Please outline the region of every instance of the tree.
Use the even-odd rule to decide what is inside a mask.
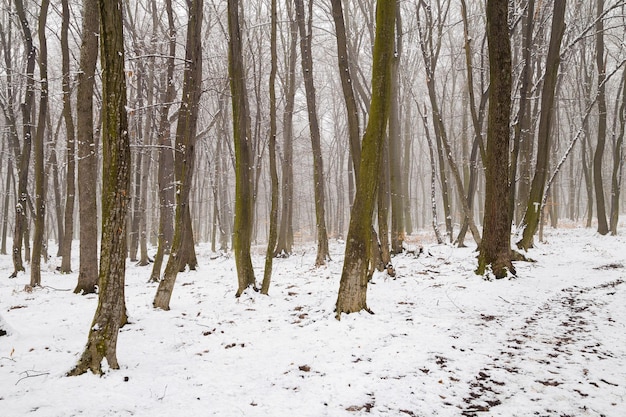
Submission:
[[[28,239],[24,232],[27,228],[27,215],[28,195],[27,191],[29,167],[30,163],[30,155],[32,147],[32,110],[34,99],[34,72],[36,60],[36,49],[33,43],[32,34],[25,12],[22,0],[15,0],[16,12],[19,18],[24,36],[26,59],[26,84],[24,96],[24,100],[21,106],[22,114],[23,145],[21,153],[17,155],[18,166],[18,180],[17,201],[15,213],[15,222],[13,240],[13,251],[12,255],[14,267],[14,271],[11,277],[16,277],[18,272],[25,270],[23,265],[22,256],[22,250],[23,242]]]
[[[279,182],[278,178],[276,156],[276,138],[277,134],[276,105],[276,88],[275,90],[277,67],[277,7],[276,0],[271,0],[271,44],[270,48],[271,60],[271,66],[269,80],[270,112],[269,155],[269,165],[271,180],[271,191],[270,225],[265,262],[264,276],[261,289],[261,294],[268,294],[277,239],[278,207]]]
[[[538,228],[540,216],[540,207],[546,182],[550,152],[551,134],[553,114],[553,107],[560,60],[560,46],[565,28],[564,17],[566,5],[566,0],[555,0],[548,54],[546,59],[544,80],[542,89],[540,117],[538,129],[537,159],[528,202],[522,225],[524,229],[522,238],[516,245],[521,249],[527,250],[532,247],[534,235]]]
[[[235,191],[236,195],[235,204],[235,214],[233,236],[233,247],[238,279],[237,298],[249,287],[256,287],[250,252],[253,214],[254,210],[252,166],[251,131],[251,125],[242,50],[242,45],[239,15],[239,0],[228,0],[228,29],[230,38],[228,52],[230,85],[232,101],[234,146],[235,150]]]
[[[102,374],[102,360],[106,359],[110,369],[119,369],[116,351],[118,332],[126,320],[124,297],[125,265],[127,249],[126,232],[128,207],[130,188],[130,148],[126,107],[126,84],[124,66],[124,52],[122,10],[122,0],[99,0],[101,59],[103,74],[103,127],[102,131],[103,157],[102,235],[101,240],[98,306],[90,329],[86,347],[75,368],[70,371],[68,375],[80,375],[89,370],[96,374]]]
[[[300,44],[302,67],[305,89],[309,124],[314,164],[313,173],[315,205],[317,236],[318,248],[317,246],[316,266],[324,265],[330,257],[329,253],[325,214],[325,206],[324,173],[319,123],[317,112],[316,95],[313,78],[312,41],[312,14],[313,0],[309,0],[308,20],[306,26],[303,0],[294,0],[296,9],[296,18],[300,35]]]
[[[45,214],[46,204],[45,200],[44,157],[44,137],[48,107],[48,83],[47,60],[46,24],[49,4],[49,0],[42,0],[38,23],[39,41],[39,67],[41,82],[41,87],[39,108],[38,121],[34,145],[34,151],[35,199],[36,212],[35,223],[35,231],[33,241],[33,250],[31,266],[31,272],[30,287],[41,286],[41,272],[40,268],[43,249],[43,239],[45,223]]]
[[[98,53],[99,23],[99,9],[97,0],[83,0],[82,38],[80,52],[80,59],[77,89],[76,124],[78,162],[77,166],[79,202],[79,236],[80,240],[79,255],[79,273],[77,283],[74,292],[80,294],[95,293],[98,282],[98,241],[93,237],[98,235],[98,214],[96,197],[97,193],[98,159],[96,143],[94,136],[93,108],[95,75]]]
[[[178,272],[184,270],[185,266],[190,259],[189,254],[190,247],[183,247],[192,237],[189,209],[189,198],[193,176],[195,145],[199,104],[202,91],[201,87],[202,77],[202,62],[201,39],[203,0],[191,0],[187,3],[189,8],[185,60],[185,66],[181,106],[179,113],[176,131],[176,152],[174,160],[176,184],[176,207],[175,228],[171,254],[166,265],[163,278],[160,282],[153,303],[154,307],[169,311],[169,304]]]
[[[604,50],[604,27],[603,20],[604,0],[597,0],[596,29],[596,42],[595,46],[596,58],[596,64],[598,72],[598,96],[597,100],[598,108],[598,135],[595,153],[593,160],[593,179],[596,198],[597,215],[598,223],[598,233],[605,236],[609,231],[609,227],[607,221],[603,182],[602,177],[603,159],[606,142],[607,124],[607,115],[606,92],[604,81],[606,77],[606,66]]]
[[[378,0],[376,12],[376,33],[374,47],[372,77],[372,94],[369,119],[363,140],[360,166],[355,198],[351,213],[348,235],[346,241],[345,257],[336,306],[336,316],[339,320],[342,313],[351,313],[363,310],[370,311],[366,301],[368,277],[368,265],[371,243],[371,227],[381,160],[381,155],[390,111],[391,89],[391,66],[393,58],[394,32],[396,9],[396,0]]]
[[[509,214],[509,181],[508,177],[509,155],[509,132],[511,97],[511,51],[508,24],[508,0],[487,0],[487,32],[489,52],[490,83],[486,158],[485,163],[485,181],[486,185],[485,210],[483,225],[483,238],[480,245],[477,273],[484,276],[490,269],[496,278],[505,278],[509,272],[514,274],[515,270],[512,264],[510,242],[511,222]]]
[[[74,219],[75,197],[76,190],[75,181],[76,168],[75,153],[75,130],[71,102],[71,93],[70,54],[68,42],[69,22],[70,16],[68,0],[62,0],[61,50],[62,56],[62,80],[63,102],[63,117],[65,122],[67,143],[66,156],[67,165],[66,186],[66,200],[64,216],[64,229],[63,234],[64,238],[61,241],[60,253],[62,260],[60,271],[62,273],[71,273],[71,254],[72,242],[74,231]]]

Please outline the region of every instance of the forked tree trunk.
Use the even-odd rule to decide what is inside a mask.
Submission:
[[[185,59],[186,63],[183,82],[182,101],[177,122],[176,135],[176,154],[174,160],[176,183],[176,211],[174,236],[171,253],[166,266],[163,277],[159,284],[153,303],[153,307],[169,311],[171,298],[178,272],[188,264],[195,269],[195,254],[193,250],[193,243],[188,247],[190,240],[193,242],[189,204],[189,198],[193,176],[195,145],[200,96],[201,96],[202,70],[201,30],[203,15],[203,0],[193,0],[189,3]]]
[[[95,71],[98,54],[99,14],[98,0],[83,0],[82,43],[80,53],[80,69],[78,77],[77,98],[77,113],[78,167],[78,178],[80,237],[79,274],[74,293],[90,294],[95,292],[98,281],[98,241],[96,237],[98,233],[98,218],[96,197],[97,193],[98,157],[94,138],[93,105]]]
[[[305,17],[303,0],[294,0],[296,8],[296,18],[300,34],[300,45],[303,75],[305,87],[308,116],[314,165],[313,172],[317,239],[317,247],[316,266],[322,266],[330,259],[325,216],[325,198],[324,173],[318,115],[317,115],[316,92],[313,79],[312,40],[312,10],[313,0],[309,0],[308,23],[305,27]]]
[[[370,108],[370,115],[363,140],[359,177],[354,203],[351,212],[349,230],[346,242],[345,257],[336,306],[336,316],[339,320],[342,313],[351,313],[363,310],[370,311],[367,304],[368,266],[372,241],[371,228],[378,179],[380,172],[380,161],[390,109],[391,89],[391,63],[393,58],[394,28],[396,5],[396,0],[378,0],[376,12],[376,35],[374,45],[372,77],[372,98]]]
[[[235,204],[235,215],[233,237],[233,247],[238,279],[237,298],[249,287],[256,288],[255,280],[250,251],[252,231],[252,221],[254,212],[253,201],[253,182],[252,171],[251,126],[242,49],[242,43],[239,16],[239,0],[228,0],[228,25],[230,38],[229,47],[229,71],[233,116],[233,130],[235,153],[235,191],[236,195]]]
[[[505,278],[509,272],[515,274],[511,259],[510,235],[511,227],[509,212],[509,132],[512,78],[511,73],[511,54],[508,24],[508,0],[487,0],[487,31],[489,51],[490,84],[485,177],[486,192],[485,197],[485,211],[483,223],[483,237],[479,251],[477,274],[486,275],[490,270],[496,278]]]
[[[103,161],[102,237],[101,242],[98,306],[90,329],[86,347],[76,366],[68,375],[79,375],[89,370],[96,374],[102,374],[102,360],[106,359],[110,369],[119,369],[116,350],[119,327],[125,323],[126,317],[124,298],[125,267],[127,248],[126,235],[128,206],[130,187],[130,148],[126,107],[126,85],[124,67],[124,51],[122,13],[122,1],[100,0],[99,5],[101,16],[101,50],[103,74],[103,127],[102,131]]]

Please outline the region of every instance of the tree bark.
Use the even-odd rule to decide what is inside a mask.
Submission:
[[[367,305],[368,262],[370,258],[371,234],[371,225],[380,168],[380,159],[390,110],[391,88],[391,65],[393,57],[394,29],[396,10],[396,0],[378,0],[376,12],[376,34],[374,46],[372,77],[372,96],[368,123],[363,140],[359,177],[354,203],[351,212],[349,230],[346,244],[345,257],[336,306],[336,316],[339,320],[342,313],[351,313],[363,310],[370,311]]]
[[[619,217],[620,193],[623,175],[624,158],[623,157],[623,144],[626,127],[626,70],[623,70],[622,81],[622,96],[618,114],[619,124],[619,129],[614,140],[613,147],[613,165],[611,183],[611,192],[610,229],[611,235],[617,235],[617,229],[619,221]]]
[[[102,215],[103,219],[101,244],[98,306],[90,330],[86,347],[76,366],[68,375],[79,375],[89,370],[96,374],[102,374],[102,360],[106,359],[111,369],[119,369],[116,350],[119,327],[125,323],[126,317],[124,298],[125,265],[127,249],[126,235],[128,206],[130,189],[130,148],[126,107],[126,85],[124,67],[124,50],[121,0],[99,0],[99,6],[101,21],[101,49],[103,76],[103,138],[103,188]]]
[[[95,237],[98,233],[98,216],[96,196],[97,194],[98,160],[97,150],[94,136],[93,107],[95,72],[98,55],[99,20],[98,0],[83,0],[82,42],[80,52],[80,69],[78,77],[76,116],[77,120],[76,128],[78,145],[78,162],[77,166],[78,176],[80,239],[79,270],[78,280],[74,292],[80,294],[89,294],[95,292],[98,281],[98,242]]]
[[[172,245],[172,251],[166,265],[163,277],[159,284],[153,303],[153,307],[169,311],[169,305],[178,272],[188,264],[195,269],[195,255],[192,244],[190,249],[188,245],[193,241],[189,205],[189,198],[193,176],[196,131],[201,93],[202,73],[202,38],[203,0],[190,0],[189,4],[185,60],[186,61],[183,82],[182,101],[178,117],[176,132],[176,152],[174,160],[176,183],[176,211],[174,237]]]
[[[318,243],[316,261],[316,266],[322,266],[330,259],[325,216],[325,207],[324,172],[319,125],[316,101],[316,92],[313,79],[313,64],[311,48],[312,44],[312,10],[313,0],[309,0],[308,23],[305,27],[305,17],[303,0],[294,0],[296,8],[296,18],[300,34],[300,45],[303,77],[305,86],[309,125],[314,163],[313,174],[316,219],[317,239]]]
[[[511,54],[508,24],[508,0],[487,0],[487,31],[489,50],[490,84],[486,158],[485,163],[485,183],[486,187],[485,202],[485,211],[483,223],[483,237],[479,251],[477,274],[486,275],[490,272],[497,278],[504,278],[509,273],[516,274],[512,264],[510,240],[511,224],[509,213],[509,133],[511,98]]]

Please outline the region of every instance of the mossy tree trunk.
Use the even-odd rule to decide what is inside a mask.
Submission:
[[[516,245],[521,249],[528,250],[533,244],[533,238],[538,228],[540,217],[541,203],[547,178],[550,152],[552,120],[556,86],[560,61],[560,46],[565,28],[564,17],[566,5],[566,0],[555,0],[551,32],[541,97],[541,106],[538,130],[537,156],[535,173],[532,182],[526,210],[522,224],[524,228],[522,239]]]
[[[477,274],[485,275],[490,268],[496,278],[504,278],[509,272],[515,273],[511,260],[510,234],[511,224],[509,213],[509,132],[512,78],[511,73],[511,53],[508,23],[508,0],[487,0],[487,34],[489,54],[490,83],[487,139],[485,167],[485,211],[483,223],[483,238],[480,245]]]
[[[610,229],[611,235],[617,235],[617,231],[619,220],[620,193],[623,175],[624,158],[623,157],[623,144],[626,127],[626,71],[623,71],[622,80],[622,98],[619,107],[618,117],[619,121],[619,128],[613,143],[613,166],[611,182],[611,198],[610,221]]]
[[[126,85],[124,67],[124,50],[121,0],[99,0],[100,17],[100,38],[103,75],[103,126],[102,130],[103,160],[102,234],[101,241],[98,307],[90,330],[86,347],[76,366],[68,375],[79,375],[89,370],[96,374],[102,374],[102,360],[106,359],[111,369],[119,369],[116,350],[119,329],[126,319],[124,297],[125,265],[127,250],[126,234],[130,184],[131,159],[126,108]]]
[[[372,217],[376,199],[376,192],[380,169],[381,157],[390,109],[391,91],[391,65],[393,57],[394,29],[396,10],[396,0],[378,0],[376,12],[376,32],[374,46],[372,77],[372,96],[370,108],[370,115],[362,144],[361,160],[355,198],[351,213],[349,229],[346,244],[345,257],[336,306],[336,316],[339,320],[342,313],[351,313],[363,310],[370,311],[367,305],[368,262],[370,258],[371,232]]]
[[[98,56],[99,18],[98,0],[83,0],[82,42],[80,50],[80,70],[78,76],[76,115],[77,148],[78,158],[77,168],[78,174],[79,212],[79,235],[80,239],[79,260],[79,272],[77,284],[74,293],[90,294],[95,292],[98,281],[98,243],[96,238],[98,231],[97,195],[98,157],[94,134],[93,111],[93,101],[96,63]]]
[[[189,198],[192,182],[197,124],[202,78],[202,40],[201,32],[203,13],[203,0],[191,0],[189,4],[185,60],[186,61],[183,82],[182,101],[179,113],[176,131],[176,151],[174,162],[176,185],[176,204],[175,227],[171,253],[165,268],[163,278],[160,282],[153,303],[154,307],[169,311],[169,304],[178,272],[184,269],[186,264],[191,262],[195,269],[195,253],[192,258],[193,249],[188,246],[193,240],[192,236],[187,236],[192,233],[189,205]]]
[[[233,236],[233,244],[238,280],[237,298],[249,287],[256,287],[250,252],[254,203],[253,192],[251,128],[242,45],[239,15],[239,0],[228,0],[228,26],[230,38],[229,47],[229,71],[233,116],[233,130],[235,153],[235,191],[236,195],[235,204],[235,214]]]
[[[41,262],[42,254],[45,250],[43,240],[45,223],[46,203],[44,169],[44,137],[48,107],[48,87],[46,25],[49,5],[49,0],[42,0],[41,5],[38,23],[39,45],[39,58],[40,84],[41,89],[40,93],[38,121],[34,145],[35,203],[36,212],[35,221],[35,228],[33,240],[33,249],[31,267],[30,287],[41,286]]]

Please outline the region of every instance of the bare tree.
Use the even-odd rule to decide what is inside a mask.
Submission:
[[[362,144],[361,160],[354,204],[351,211],[350,223],[346,246],[344,262],[335,312],[338,320],[342,313],[351,313],[363,310],[369,311],[367,304],[368,262],[370,258],[371,228],[378,178],[380,171],[380,159],[390,110],[391,88],[391,67],[393,56],[394,30],[396,7],[396,0],[378,0],[376,9],[377,23],[374,47],[372,82],[372,98],[370,108],[370,115]]]
[[[103,192],[102,215],[103,220],[101,243],[98,306],[90,329],[86,347],[75,368],[70,371],[68,375],[81,375],[89,370],[96,374],[103,374],[102,362],[105,357],[110,369],[119,369],[116,350],[119,327],[126,323],[126,315],[124,297],[125,265],[127,249],[126,234],[128,205],[130,189],[130,148],[126,107],[126,84],[124,68],[124,50],[121,0],[99,0],[101,28],[101,52],[103,72]]]

